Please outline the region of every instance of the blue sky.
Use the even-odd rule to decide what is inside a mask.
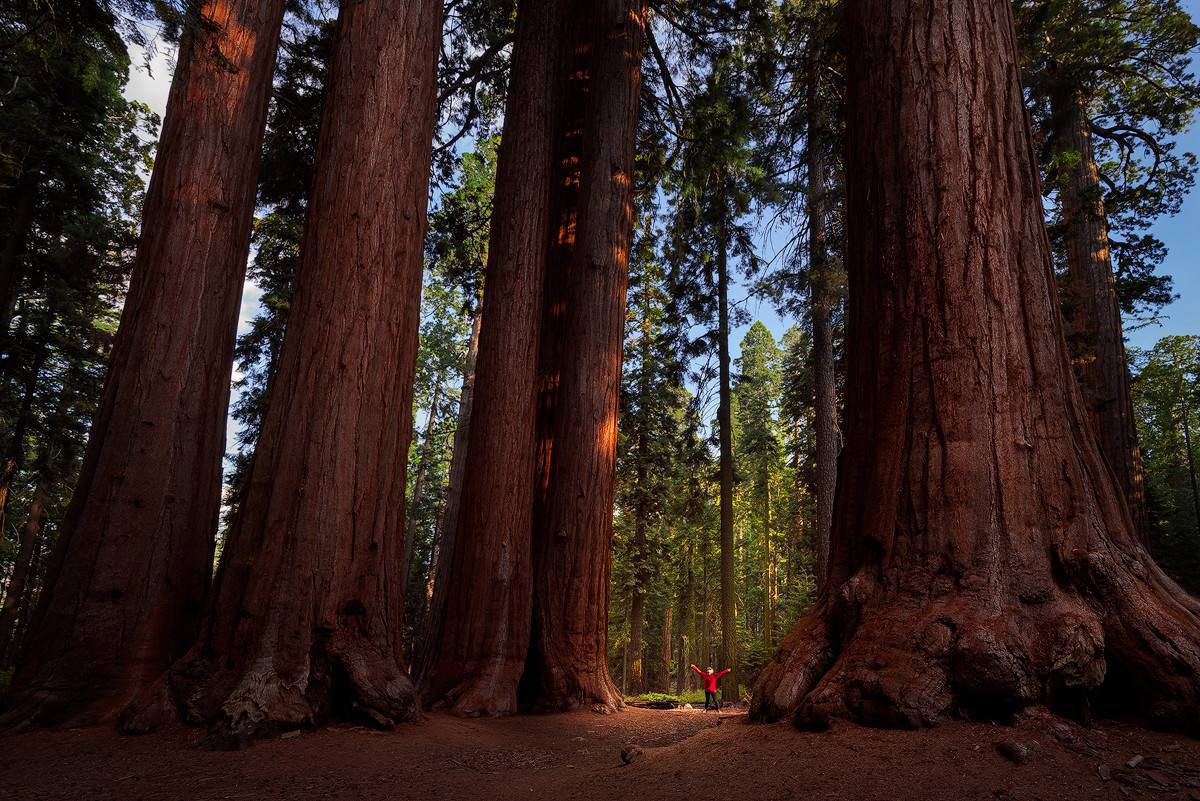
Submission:
[[[1173,276],[1178,299],[1164,310],[1164,320],[1160,326],[1151,326],[1132,332],[1129,336],[1129,342],[1136,347],[1149,348],[1162,336],[1200,333],[1200,272],[1197,261],[1200,250],[1200,187],[1196,187],[1185,200],[1180,214],[1175,217],[1159,220],[1151,230],[1167,245],[1169,252],[1160,272]],[[1194,124],[1187,134],[1180,139],[1179,150],[1200,154],[1200,124]],[[1200,21],[1200,0],[1183,0],[1183,4],[1194,20]]]

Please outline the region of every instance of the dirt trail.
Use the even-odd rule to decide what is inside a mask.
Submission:
[[[39,801],[46,799],[255,799],[389,799],[476,799],[486,801],[513,799],[722,799],[740,801],[801,798],[873,801],[991,799],[1010,801],[1149,798],[1200,801],[1200,742],[1115,723],[1088,730],[1055,718],[1034,716],[1014,726],[956,722],[921,731],[886,731],[839,724],[826,733],[800,733],[785,724],[762,726],[746,723],[744,715],[631,709],[611,716],[584,712],[553,716],[526,716],[495,720],[466,720],[435,713],[424,722],[386,733],[345,726],[268,741],[241,752],[209,752],[196,746],[203,732],[183,728],[142,738],[121,738],[107,729],[36,733],[0,740],[0,798]],[[1021,765],[997,752],[998,741],[1032,750]],[[621,749],[634,743],[643,749],[630,765],[622,764]],[[1135,768],[1124,767],[1137,754],[1143,758]]]

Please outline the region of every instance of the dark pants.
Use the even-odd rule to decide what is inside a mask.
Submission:
[[[705,690],[705,711],[707,711],[711,708],[720,711],[720,704],[718,692]]]

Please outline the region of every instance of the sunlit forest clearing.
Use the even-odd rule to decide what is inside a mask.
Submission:
[[[1194,257],[1197,8],[1184,0],[197,0],[19,0],[0,9],[0,770],[0,798],[265,798],[660,797],[932,799],[1200,798],[1200,336],[1186,333],[1196,301],[1168,271]],[[146,85],[167,93],[162,114],[144,100]]]

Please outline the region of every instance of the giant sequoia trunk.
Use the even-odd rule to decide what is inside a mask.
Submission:
[[[800,621],[756,685],[752,714],[770,719],[796,712],[797,723],[817,724],[832,714],[880,725],[920,725],[958,714],[1001,715],[1038,702],[1077,712],[1098,696],[1165,724],[1194,724],[1200,711],[1200,605],[1164,576],[1139,544],[1123,497],[1099,453],[1071,368],[1056,299],[1040,196],[1018,78],[1011,11],[1007,0],[855,0],[848,4],[849,95],[847,152],[850,286],[846,439],[835,511],[830,576],[815,612]]]
[[[437,0],[350,0],[341,7],[316,159],[316,168],[291,315],[246,488],[230,530],[200,640],[160,683],[146,691],[122,718],[127,731],[156,725],[175,697],[188,723],[208,722],[220,738],[235,743],[282,728],[314,725],[333,714],[385,726],[418,715],[415,692],[401,665],[403,600],[400,570],[403,550],[405,471],[409,444],[435,90],[435,65],[441,12]]]
[[[423,697],[462,714],[508,714],[523,703],[542,710],[570,709],[585,704],[621,705],[606,667],[609,548],[615,472],[616,423],[628,248],[631,235],[632,146],[639,89],[642,15],[640,4],[615,0],[551,4],[532,0],[520,6],[506,125],[499,156],[474,409],[459,520],[447,575],[448,596],[442,624],[430,645],[432,661],[422,677]]]
[[[76,489],[62,526],[36,614],[14,682],[16,703],[4,720],[14,726],[112,717],[141,684],[162,672],[192,642],[210,577],[221,492],[221,466],[236,322],[246,263],[260,152],[284,0],[211,0],[198,4],[198,16],[183,38],[143,215],[141,240],[102,398]]]
[[[1129,369],[1125,350],[1120,310],[1115,288],[1106,216],[1101,196],[1099,171],[1095,161],[1086,99],[1078,92],[1069,92],[1055,98],[1053,110],[1056,122],[1055,145],[1066,171],[1058,194],[1065,232],[1067,275],[1067,335],[1075,368],[1101,450],[1127,499],[1136,531],[1145,543],[1149,526],[1146,508],[1143,472],[1131,397]]]
[[[445,704],[462,715],[505,714],[517,711],[517,688],[529,647],[532,594],[531,518],[533,502],[535,378],[537,367],[551,187],[558,52],[564,5],[553,0],[525,0],[519,7],[504,130],[499,149],[472,417],[458,519],[453,540],[439,558],[448,559],[443,617],[427,645],[431,658],[421,677],[422,696],[429,704]]]
[[[564,710],[591,703],[620,708],[621,697],[607,670],[607,623],[621,369],[629,248],[633,229],[632,202],[635,138],[641,78],[644,14],[640,0],[595,0],[583,17],[591,34],[589,79],[583,116],[577,215],[564,295],[561,356],[558,365],[547,485],[536,510],[533,544],[533,641],[525,678],[534,706],[546,710]]]

